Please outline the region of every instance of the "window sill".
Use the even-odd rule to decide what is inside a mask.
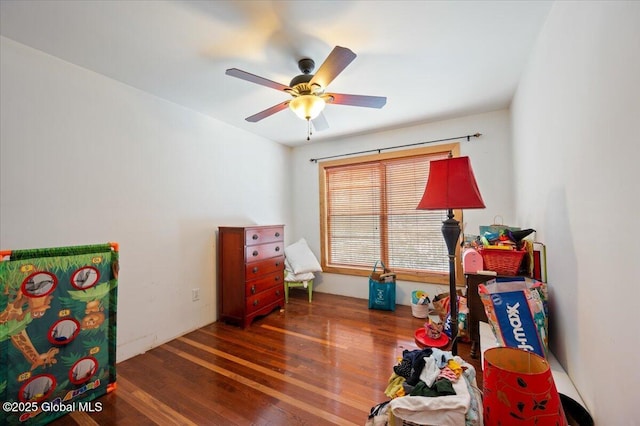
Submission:
[[[449,273],[424,273],[401,271],[394,270],[397,281],[403,281],[416,282],[425,284],[448,285],[449,283]],[[369,277],[373,269],[356,268],[352,267],[322,265],[323,272],[336,274]],[[463,287],[465,286],[464,275],[456,274],[456,285]]]

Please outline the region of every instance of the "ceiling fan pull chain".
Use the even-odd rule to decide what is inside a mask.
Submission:
[[[311,130],[311,123],[309,119],[307,119],[308,128],[308,132],[307,141],[310,141],[310,137],[312,133]]]

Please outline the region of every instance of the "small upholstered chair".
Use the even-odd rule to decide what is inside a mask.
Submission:
[[[307,289],[310,304],[312,301],[312,296],[315,272],[322,272],[321,267],[314,254],[309,248],[305,239],[302,237],[299,241],[289,246],[285,247],[285,277],[284,281],[285,297],[286,304],[288,302],[289,288],[302,287]]]

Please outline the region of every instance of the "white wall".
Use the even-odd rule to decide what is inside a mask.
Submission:
[[[217,226],[225,225],[289,223],[289,181],[285,176],[291,150],[48,55],[1,37],[0,74],[1,103],[0,142],[0,248],[5,249],[37,248],[116,241],[121,245],[118,310],[118,362],[216,319],[215,270],[215,242]],[[191,302],[191,288],[201,288],[200,302]]]
[[[318,258],[320,258],[319,197],[318,164],[308,161],[315,158],[461,136],[478,133],[482,134],[481,138],[460,139],[461,155],[469,155],[486,208],[482,210],[468,210],[464,212],[464,221],[469,233],[478,234],[478,225],[493,223],[495,215],[501,215],[505,223],[523,226],[528,225],[514,223],[509,114],[507,110],[492,112],[373,134],[347,138],[338,141],[317,143],[295,148],[292,159],[293,200],[295,207],[292,222],[292,238],[304,237]],[[325,273],[321,273],[313,286],[315,291],[368,299],[368,278]],[[422,288],[431,296],[448,291],[448,286],[398,281],[396,299],[398,304],[411,305],[411,291]]]
[[[553,351],[572,379],[597,424],[608,425],[638,424],[636,405],[640,387],[640,371],[635,365],[640,345],[640,333],[637,326],[638,298],[637,264],[640,254],[634,233],[640,205],[637,172],[640,144],[638,129],[640,118],[640,2],[558,2],[553,6],[512,105],[517,220],[532,224],[548,247],[549,282],[551,291],[551,344]]]

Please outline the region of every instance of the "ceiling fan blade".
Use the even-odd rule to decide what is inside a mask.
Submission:
[[[321,112],[315,119],[311,120],[314,128],[317,131],[322,131],[328,129],[329,127],[328,123],[324,114]]]
[[[225,74],[245,80],[254,83],[268,87],[278,90],[284,91],[291,88],[287,86],[282,84],[259,76],[240,70],[236,68],[232,68],[226,70]]]
[[[335,77],[343,71],[357,56],[354,52],[347,48],[339,46],[336,46],[319,68],[310,82],[311,85],[317,84],[324,88],[325,88],[333,81]]]
[[[382,108],[386,103],[386,97],[372,96],[332,93],[328,94],[334,99],[330,102],[333,104],[337,104],[355,106],[361,107],[378,108]]]
[[[278,104],[258,113],[246,118],[245,120],[251,122],[257,122],[274,114],[282,110],[287,108],[290,101],[286,101]]]

